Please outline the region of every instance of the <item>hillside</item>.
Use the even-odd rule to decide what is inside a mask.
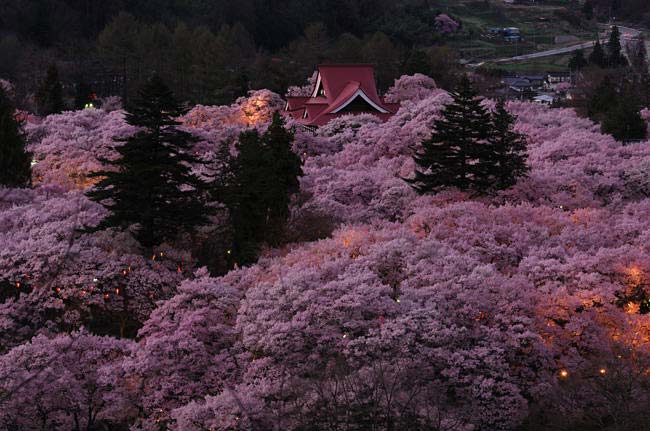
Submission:
[[[14,82],[20,107],[35,111],[33,98],[49,64],[57,65],[64,85],[63,90],[68,106],[83,107],[82,99],[92,92],[104,96],[121,95],[125,100],[133,96],[139,85],[154,71],[162,75],[180,97],[193,103],[215,104],[230,103],[253,88],[268,88],[281,94],[291,85],[300,84],[319,62],[372,62],[378,65],[380,86],[385,91],[396,76],[406,73],[432,74],[444,87],[454,82],[458,61],[505,57],[555,46],[552,39],[559,35],[572,35],[581,40],[593,38],[594,25],[560,2],[529,5],[505,5],[500,1],[407,0],[397,2],[372,0],[338,1],[274,1],[244,0],[233,7],[232,2],[181,2],[166,0],[140,2],[114,1],[23,0],[0,5],[0,77]],[[518,44],[487,36],[487,28],[519,26],[524,40]],[[461,27],[443,28],[437,17],[448,13]],[[419,49],[428,52],[427,66],[418,61]]]
[[[516,129],[527,136],[530,173],[510,189],[491,196],[476,197],[452,190],[420,197],[403,179],[414,174],[413,152],[428,135],[450,96],[423,75],[400,78],[387,95],[403,107],[386,124],[369,115],[343,117],[311,134],[297,128],[293,150],[305,160],[299,193],[293,203],[284,245],[265,250],[258,263],[243,267],[228,261],[230,251],[220,247],[221,233],[199,246],[209,232],[161,246],[145,257],[127,232],[80,232],[79,227],[97,222],[105,211],[82,194],[98,180],[89,176],[114,152],[112,137],[132,134],[122,111],[82,110],[31,120],[28,129],[34,160],[34,189],[0,189],[0,274],[2,298],[0,305],[0,369],[8,378],[0,380],[0,427],[21,430],[102,426],[107,429],[232,430],[346,430],[373,424],[373,429],[471,430],[554,431],[560,429],[638,430],[648,421],[650,340],[648,311],[650,260],[649,188],[650,149],[647,142],[624,146],[572,111],[516,102],[507,106],[517,117]],[[236,147],[244,129],[265,130],[273,112],[284,105],[278,95],[264,89],[225,106],[196,106],[181,118],[182,128],[199,137],[192,152],[208,159]],[[230,265],[225,276],[211,276],[204,266]],[[625,412],[619,410],[618,397],[626,399]]]

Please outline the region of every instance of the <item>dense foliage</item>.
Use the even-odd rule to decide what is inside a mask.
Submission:
[[[30,155],[26,150],[26,143],[22,125],[16,117],[16,110],[11,99],[9,94],[10,88],[4,89],[0,84],[0,185],[4,186],[13,187],[28,186],[31,182],[31,159]]]
[[[512,131],[526,135],[529,173],[506,191],[478,199],[452,188],[421,197],[402,179],[415,173],[414,153],[431,135],[451,97],[422,75],[399,79],[389,95],[403,106],[386,124],[369,115],[340,117],[311,135],[296,128],[293,147],[304,161],[299,193],[290,202],[289,230],[275,248],[264,250],[258,262],[214,278],[189,254],[197,246],[180,240],[158,246],[152,256],[143,256],[131,235],[78,230],[104,218],[106,211],[83,195],[93,182],[74,181],[104,168],[100,160],[112,154],[113,137],[133,134],[121,111],[86,110],[54,115],[27,128],[36,159],[34,189],[0,188],[0,426],[8,429],[261,430],[524,430],[595,429],[636,431],[648,421],[650,346],[650,221],[650,149],[645,141],[624,146],[570,109],[553,109],[528,103],[483,104],[487,113],[505,110],[516,117]],[[260,90],[228,106],[198,106],[177,120],[200,139],[192,149],[207,159],[229,150],[235,157],[252,128],[264,137],[280,101],[272,92]],[[197,174],[210,178],[220,173],[215,166]]]
[[[90,175],[100,179],[88,193],[89,198],[103,205],[109,212],[96,229],[136,227],[135,238],[148,250],[167,241],[173,241],[182,233],[193,233],[198,226],[207,225],[211,211],[204,198],[208,185],[192,172],[192,166],[201,163],[191,152],[195,138],[187,132],[177,129],[180,123],[175,119],[186,112],[159,77],[153,77],[140,92],[139,98],[126,113],[125,119],[128,124],[139,129],[132,136],[122,139],[123,145],[116,146],[115,151],[120,155],[113,159],[102,158],[98,160],[107,166],[105,170],[96,172]]]

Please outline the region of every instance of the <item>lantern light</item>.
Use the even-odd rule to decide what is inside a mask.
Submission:
[[[607,371],[606,370],[605,368],[601,368],[599,371],[599,372],[601,375],[605,375]]]
[[[564,370],[561,370],[559,374],[560,374],[560,377],[565,378],[567,378],[569,374],[569,372],[568,371],[563,369]]]

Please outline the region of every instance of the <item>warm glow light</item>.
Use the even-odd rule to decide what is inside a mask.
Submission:
[[[632,302],[628,302],[625,306],[624,309],[625,313],[630,314],[638,314],[640,307],[639,305]]]
[[[642,270],[636,266],[630,266],[626,271],[628,279],[628,283],[633,286],[635,287],[639,286],[642,282],[643,274]]]
[[[601,375],[605,375],[607,371],[606,370],[605,368],[601,368],[599,371],[599,372]]]
[[[567,378],[569,374],[567,370],[561,370],[559,374],[560,374],[560,377],[565,378]]]

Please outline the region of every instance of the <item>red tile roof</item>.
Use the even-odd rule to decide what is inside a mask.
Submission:
[[[391,117],[399,107],[399,105],[386,103],[379,97],[374,78],[374,66],[370,64],[327,64],[318,66],[318,73],[316,85],[310,97],[288,97],[285,112],[294,118],[301,121],[307,126],[321,126],[328,123],[331,119],[347,114],[346,107],[360,97],[368,106],[367,112],[376,115],[384,121]]]

